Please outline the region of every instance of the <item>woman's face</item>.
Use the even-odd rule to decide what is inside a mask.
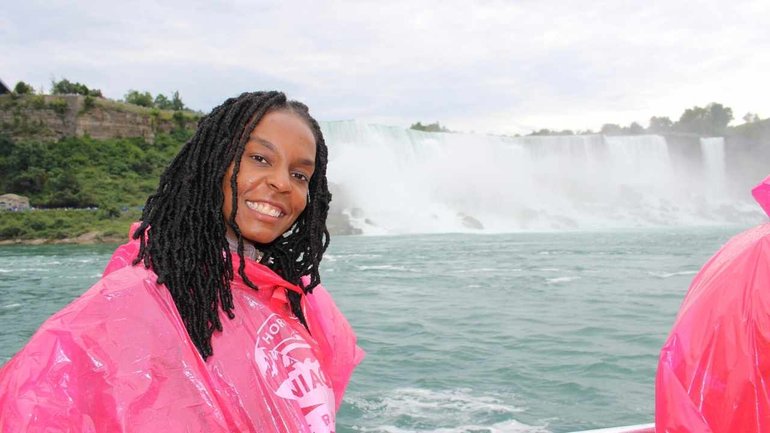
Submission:
[[[272,242],[288,230],[306,207],[310,180],[315,168],[316,145],[314,135],[305,121],[297,115],[288,111],[274,111],[265,114],[252,131],[244,149],[237,178],[237,212],[235,220],[244,238],[255,243],[264,244]],[[231,164],[224,176],[223,183],[224,200],[223,214],[228,221],[233,207],[231,181],[234,164]],[[228,234],[235,235],[228,223],[227,228]]]

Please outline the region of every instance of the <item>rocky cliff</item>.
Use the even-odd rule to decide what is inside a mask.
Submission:
[[[15,139],[29,139],[56,140],[60,138],[88,136],[97,139],[106,139],[120,137],[142,137],[149,142],[153,142],[156,134],[160,132],[169,132],[176,128],[195,129],[200,115],[193,112],[176,112],[153,109],[118,102],[102,98],[86,97],[79,95],[1,95],[0,100],[0,131],[8,134]]]

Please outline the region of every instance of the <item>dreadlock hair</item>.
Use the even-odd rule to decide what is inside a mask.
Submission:
[[[190,337],[204,359],[213,354],[211,340],[212,332],[223,330],[217,310],[222,309],[230,319],[234,318],[232,297],[230,284],[234,277],[232,257],[226,237],[227,226],[238,236],[237,254],[240,259],[239,274],[249,287],[258,289],[245,275],[244,239],[235,220],[237,209],[237,178],[245,145],[253,129],[268,112],[289,111],[305,121],[313,133],[316,144],[315,170],[310,180],[307,206],[287,232],[269,244],[255,244],[263,254],[260,263],[267,266],[288,282],[298,286],[307,294],[320,283],[319,264],[329,243],[326,220],[331,198],[326,180],[327,148],[317,121],[310,116],[307,106],[296,101],[289,101],[282,92],[249,92],[227,100],[200,120],[194,136],[186,143],[161,176],[157,190],[146,201],[140,226],[132,236],[140,241],[140,250],[134,264],[142,263],[158,275],[157,282],[168,288]],[[223,179],[231,163],[232,210],[229,216],[223,216]],[[300,305],[301,294],[286,290],[293,314],[307,327]]]

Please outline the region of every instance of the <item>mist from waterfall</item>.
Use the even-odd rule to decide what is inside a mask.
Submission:
[[[665,138],[657,135],[617,136],[590,135],[505,137],[454,133],[430,133],[351,121],[321,123],[329,149],[329,178],[334,196],[332,209],[347,216],[352,224],[367,234],[399,234],[408,233],[591,229],[679,225],[749,224],[760,220],[761,212],[752,203],[730,197],[725,186],[724,141],[720,138],[701,139],[701,146],[693,160],[681,161],[673,157]]]

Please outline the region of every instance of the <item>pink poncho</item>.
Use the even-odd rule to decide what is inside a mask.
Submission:
[[[117,248],[100,281],[80,297],[47,320],[24,347],[0,371],[0,432],[11,432],[334,432],[335,416],[351,373],[365,354],[356,344],[355,335],[325,289],[318,285],[312,294],[301,298],[310,333],[291,315],[284,289],[301,291],[266,267],[247,259],[246,274],[259,288],[258,292],[247,287],[237,273],[232,285],[235,318],[231,320],[220,312],[223,330],[212,335],[213,355],[204,361],[190,339],[167,289],[156,283],[157,275],[141,266],[129,265],[138,252],[138,240]]]
[[[690,432],[737,433],[770,432],[770,222],[746,231],[734,237],[708,261],[694,279],[682,304],[672,330],[661,352],[657,372],[655,398],[656,432]],[[754,197],[770,215],[770,176],[753,190]]]

